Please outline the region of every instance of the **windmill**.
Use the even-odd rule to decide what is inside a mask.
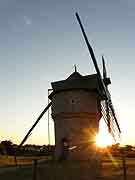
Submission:
[[[49,96],[51,101],[39,116],[36,121],[23,139],[19,146],[19,149],[30,136],[32,131],[46,112],[52,105],[52,116],[54,120],[55,124],[56,134],[55,132],[56,138],[56,149],[58,155],[60,154],[61,142],[66,145],[69,149],[77,149],[73,147],[78,147],[83,144],[79,139],[85,139],[86,141],[86,137],[84,138],[84,131],[82,134],[81,130],[86,128],[89,123],[89,116],[91,119],[95,118],[94,126],[92,128],[97,130],[99,125],[99,118],[101,117],[99,111],[101,111],[103,117],[107,125],[109,131],[115,140],[119,137],[121,132],[111,99],[111,96],[108,89],[108,85],[111,83],[109,78],[107,77],[107,73],[105,65],[104,57],[102,57],[103,71],[103,78],[100,72],[93,50],[89,42],[78,14],[76,12],[76,16],[85,40],[91,57],[97,74],[85,76],[80,75],[75,68],[75,72],[69,76],[66,80],[61,81],[52,83],[53,91]],[[89,99],[90,97],[95,104],[100,101],[101,110],[98,105],[94,110],[94,117],[93,112],[89,112]],[[73,141],[71,148],[69,145],[70,138],[66,138],[71,134]],[[95,92],[95,89],[101,89],[97,92],[99,93]],[[94,82],[92,86],[88,82]],[[81,115],[79,109],[83,111]],[[91,108],[93,108],[93,104],[91,104]],[[76,139],[77,135],[80,138]],[[97,93],[99,97],[97,99]],[[64,120],[68,118],[68,121]],[[75,121],[71,121],[72,118]],[[66,128],[63,131],[62,128]],[[95,85],[94,90],[92,89]],[[79,95],[76,95],[76,91],[77,93]],[[65,100],[67,102],[62,102]],[[63,111],[63,106],[65,108]],[[86,120],[84,123],[84,118]],[[85,98],[85,101],[82,99]],[[85,141],[82,142],[85,144]],[[78,121],[77,123],[76,118]],[[83,127],[82,129],[81,124]],[[71,102],[70,100],[71,97]],[[86,105],[85,103],[86,100]],[[87,108],[87,113],[86,111]]]
[[[102,102],[101,100],[102,114],[104,119],[108,127],[108,131],[110,132],[114,139],[115,140],[116,140],[116,136],[120,137],[120,133],[121,133],[120,127],[118,123],[118,122],[114,109],[111,98],[111,96],[107,87],[108,83],[107,81],[110,80],[107,77],[107,73],[105,65],[104,57],[102,55],[103,72],[103,79],[102,77],[96,60],[94,52],[88,40],[87,36],[85,32],[79,16],[77,12],[76,15],[76,17],[80,26],[81,30],[83,35],[88,48],[89,53],[91,57],[96,71],[98,76],[99,84],[101,85],[104,96],[104,100]]]

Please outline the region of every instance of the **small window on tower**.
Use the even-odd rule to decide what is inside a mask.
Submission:
[[[72,99],[72,104],[76,103],[74,102],[76,101]]]
[[[73,104],[79,104],[80,102],[77,98],[76,99],[72,99],[71,102]]]

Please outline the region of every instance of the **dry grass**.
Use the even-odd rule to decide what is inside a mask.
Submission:
[[[49,162],[43,163],[38,165],[37,170],[37,174],[38,180],[45,180],[43,179],[52,180],[76,180],[74,179],[81,180],[89,180],[91,176],[91,179],[95,179],[96,176],[98,176],[98,171],[96,172],[95,170],[96,168],[94,164],[90,164],[89,161],[80,162],[76,161],[78,162],[60,162],[62,163],[54,162]],[[12,179],[17,180],[19,176],[19,180],[28,180],[32,179],[33,171],[33,167],[31,166],[26,166],[28,167],[23,167],[6,172],[0,174],[0,179],[4,180],[8,180],[9,176]],[[92,173],[89,172],[93,171],[92,172]]]
[[[97,171],[97,174],[96,174],[94,165],[90,164],[90,162],[89,161],[81,162],[77,161],[79,162],[73,162],[59,163],[53,162],[55,163],[48,162],[50,163],[42,163],[38,165],[37,170],[37,180],[45,180],[43,179],[52,180],[79,180],[87,180],[91,179],[93,180],[95,179],[95,174],[97,175],[96,176],[99,175]],[[123,180],[123,177],[122,160],[113,158],[113,161],[106,161],[102,163],[101,170],[101,176],[106,180]],[[0,174],[0,179],[5,180],[11,179],[18,180],[32,180],[33,168],[32,166],[24,166],[26,167],[22,167],[9,171],[11,170],[1,173]],[[127,160],[127,180],[135,180],[135,170],[134,172],[135,166],[135,159],[131,158]],[[26,160],[24,161],[28,162],[32,159],[27,157],[27,161]]]
[[[21,156],[17,157],[17,164],[20,165],[31,165],[33,163],[33,159],[42,160],[48,160],[48,157],[44,156],[29,156],[31,157],[24,156]],[[14,166],[15,164],[15,160],[14,156],[12,156],[0,155],[0,167],[7,166]]]
[[[108,179],[106,180],[123,180],[123,167],[122,160],[117,158],[113,158],[113,161],[107,162],[103,162],[102,165],[102,175],[103,177],[107,177]],[[135,166],[135,158],[126,158],[127,175],[127,180],[135,180],[135,170],[134,172]]]

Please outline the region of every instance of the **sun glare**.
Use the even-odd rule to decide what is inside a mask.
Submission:
[[[96,140],[96,145],[101,148],[104,148],[108,146],[113,144],[113,139],[109,133],[103,134],[99,133],[98,135],[97,133]]]

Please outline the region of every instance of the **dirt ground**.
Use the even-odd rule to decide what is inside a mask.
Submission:
[[[64,163],[44,162],[40,162],[37,166],[37,171],[36,177],[37,175],[37,180],[76,180],[74,179],[81,180],[91,180],[89,179],[96,180],[123,180],[123,174],[122,161],[117,159],[118,160],[114,159],[112,161],[102,162],[100,174],[95,170],[98,168],[94,167],[94,165],[89,163],[88,161],[86,162],[76,162]],[[33,165],[28,165],[24,166],[25,165],[17,167],[7,167],[9,168],[4,167],[3,170],[0,167],[0,179],[5,180],[13,179],[14,180],[31,180],[33,179],[34,171]],[[135,170],[134,172],[135,166],[135,159],[126,159],[127,167],[127,180],[135,180]]]

